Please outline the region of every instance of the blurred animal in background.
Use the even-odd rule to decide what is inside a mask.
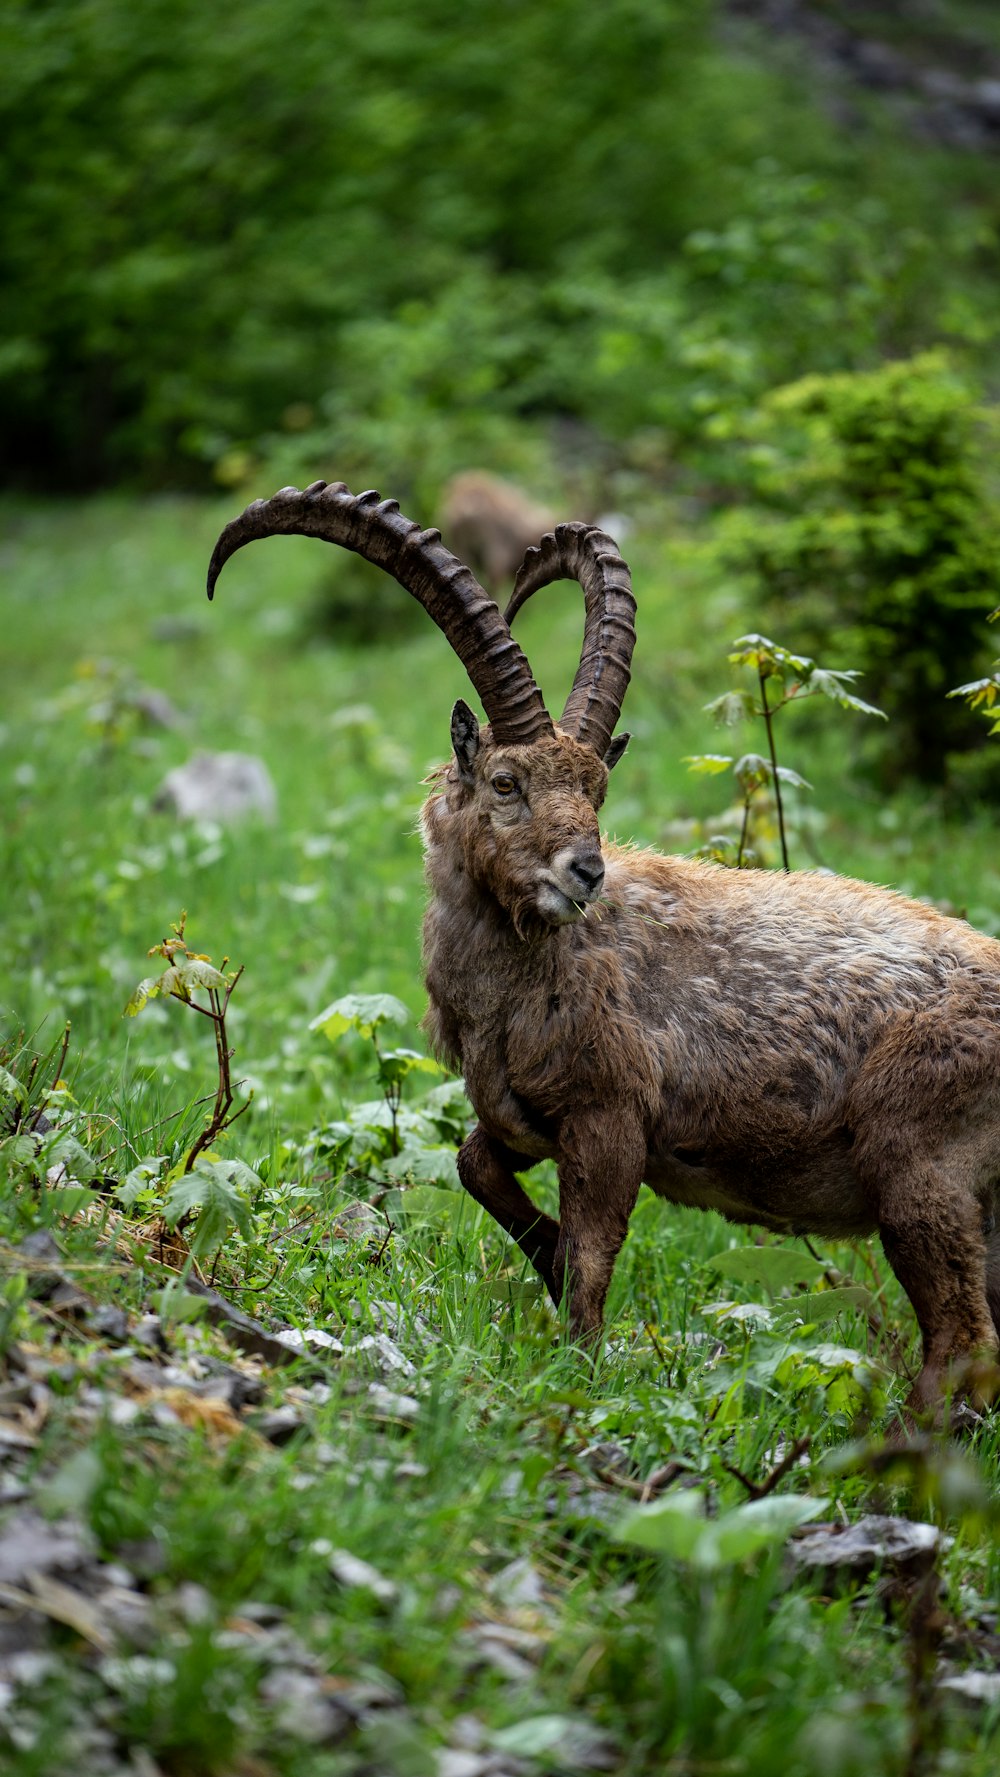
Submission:
[[[452,477],[441,494],[440,529],[448,547],[469,566],[488,591],[496,596],[513,578],[528,548],[554,527],[557,517],[513,484],[487,471],[471,470]]]

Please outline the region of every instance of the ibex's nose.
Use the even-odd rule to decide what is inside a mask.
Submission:
[[[605,867],[601,852],[595,848],[574,854],[568,865],[570,875],[580,886],[585,896],[589,899],[596,898],[604,881]]]

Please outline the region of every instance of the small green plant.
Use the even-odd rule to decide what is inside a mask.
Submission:
[[[757,678],[757,689],[742,688],[725,693],[705,706],[720,725],[730,726],[747,719],[761,719],[765,725],[767,756],[748,752],[735,759],[731,755],[711,754],[687,756],[686,762],[693,771],[712,774],[732,770],[742,799],[742,823],[734,861],[738,869],[758,860],[749,843],[752,813],[763,793],[773,793],[783,870],[790,870],[782,784],[803,790],[811,787],[797,772],[778,763],[774,724],[776,715],[790,705],[820,695],[848,710],[885,719],[884,712],[856,697],[850,689],[860,675],[855,669],[832,671],[759,635],[751,634],[738,638],[727,658],[733,666],[753,668]]]
[[[8,1138],[33,1133],[47,1123],[46,1110],[53,1096],[65,1093],[66,1089],[62,1074],[69,1048],[71,1027],[68,1022],[58,1042],[45,1057],[30,1050],[24,1042],[23,1032],[17,1039],[0,1045],[0,1135]]]
[[[258,1175],[242,1161],[216,1157],[212,1145],[250,1107],[252,1092],[233,1110],[235,1099],[226,1018],[232,994],[243,972],[242,967],[226,974],[226,957],[221,970],[214,967],[209,956],[194,951],[185,939],[186,912],[182,912],[179,922],[171,927],[172,936],[151,947],[149,954],[163,956],[167,965],[160,975],[142,979],[124,1008],[124,1016],[137,1016],[154,997],[170,996],[211,1021],[216,1046],[217,1084],[210,1111],[198,1136],[176,1164],[168,1167],[162,1155],[139,1160],[115,1194],[124,1206],[159,1212],[169,1227],[185,1228],[196,1212],[197,1218],[187,1244],[195,1259],[217,1252],[233,1226],[247,1240],[251,1231],[251,1194],[262,1187]]]
[[[893,723],[890,746],[879,767],[883,776],[943,784],[949,776],[949,756],[969,748],[969,736],[940,700],[983,646],[983,613],[1000,593],[1000,520],[985,491],[977,433],[980,416],[971,394],[940,354],[927,353],[871,371],[807,377],[773,392],[761,405],[751,426],[747,454],[757,504],[733,513],[722,528],[722,556],[749,577],[757,603],[790,615],[810,652],[839,651],[858,661],[879,701],[890,707]]]
[[[328,1125],[316,1138],[346,1169],[346,1173],[381,1192],[402,1179],[458,1186],[454,1147],[465,1138],[468,1106],[460,1081],[449,1081],[437,1086],[417,1108],[402,1104],[404,1084],[415,1073],[439,1075],[444,1071],[434,1059],[409,1048],[383,1049],[378,1035],[385,1025],[407,1023],[412,1015],[402,1002],[388,994],[352,994],[336,999],[309,1023],[333,1042],[352,1032],[371,1044],[375,1062],[375,1076],[382,1093],[381,1099],[353,1106],[346,1118]]]
[[[993,671],[987,676],[955,688],[948,693],[949,698],[964,698],[969,708],[982,714],[991,725],[988,731],[991,736],[1000,733],[1000,658],[993,663]],[[1000,618],[1000,607],[990,614],[989,621],[993,622]]]

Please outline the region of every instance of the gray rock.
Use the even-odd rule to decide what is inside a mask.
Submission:
[[[961,1673],[950,1675],[939,1680],[938,1688],[958,1696],[968,1702],[989,1706],[1000,1701],[1000,1671],[971,1670]]]
[[[9,1517],[0,1536],[0,1583],[23,1589],[30,1573],[72,1575],[93,1561],[93,1552],[91,1535],[79,1521],[68,1517],[52,1522],[30,1508]]]
[[[267,1363],[274,1366],[295,1362],[296,1352],[277,1335],[270,1332],[260,1323],[237,1308],[218,1293],[192,1276],[185,1283],[185,1291],[206,1300],[206,1319],[214,1326],[218,1327],[227,1341],[248,1355],[260,1356]]]
[[[277,1667],[263,1679],[260,1689],[260,1697],[274,1712],[276,1729],[289,1737],[313,1745],[320,1745],[340,1739],[351,1727],[351,1717],[338,1703],[335,1697],[325,1694],[321,1679],[293,1668]]]
[[[369,1592],[380,1604],[388,1606],[394,1603],[398,1596],[398,1587],[369,1563],[345,1549],[332,1549],[328,1558],[330,1572],[340,1585],[348,1590],[357,1589]]]
[[[262,760],[252,755],[233,752],[212,753],[199,751],[186,762],[168,773],[153,798],[152,809],[172,813],[182,820],[213,820],[225,824],[255,815],[271,823],[277,815],[277,798],[273,782]]]
[[[949,1547],[950,1541],[933,1525],[891,1516],[871,1514],[850,1525],[830,1524],[811,1525],[789,1543],[789,1554],[798,1568],[848,1573],[855,1577],[862,1577],[877,1569],[914,1577],[930,1570],[940,1550]]]
[[[281,1446],[289,1442],[306,1428],[307,1420],[293,1406],[283,1406],[255,1416],[252,1421],[253,1427],[259,1435],[276,1446]]]
[[[976,104],[986,115],[1000,119],[1000,79],[982,79],[975,83],[972,90]]]
[[[127,1313],[119,1307],[109,1304],[92,1309],[87,1318],[87,1331],[95,1337],[104,1339],[113,1344],[125,1344],[129,1337],[129,1322]]]

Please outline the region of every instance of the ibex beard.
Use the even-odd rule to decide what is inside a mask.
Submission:
[[[600,1338],[608,1286],[642,1182],[666,1199],[788,1235],[880,1236],[886,1256],[915,1310],[924,1349],[909,1405],[933,1408],[948,1385],[977,1393],[973,1360],[997,1352],[1000,1332],[1000,943],[929,907],[868,884],[826,875],[740,871],[602,842],[597,815],[628,736],[613,737],[629,675],[635,611],[626,569],[611,540],[589,526],[559,526],[526,556],[505,616],[433,532],[421,532],[390,502],[321,483],[256,503],[222,533],[209,578],[243,542],[281,530],[322,536],[379,562],[422,602],[461,656],[490,720],[485,730],[464,702],[452,712],[452,760],[438,771],[422,816],[431,896],[423,929],[429,1030],[437,1052],[462,1073],[479,1122],[458,1155],[462,1184],[521,1247],[566,1315],[572,1337],[591,1346]],[[518,607],[539,587],[563,576],[580,580],[587,606],[581,663],[559,725],[553,724],[509,626]],[[547,1157],[557,1162],[559,1220],[539,1212],[517,1177]]]

